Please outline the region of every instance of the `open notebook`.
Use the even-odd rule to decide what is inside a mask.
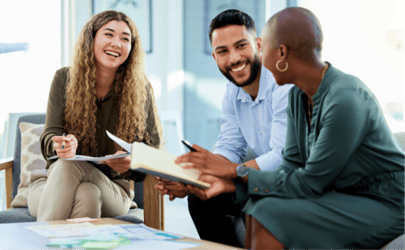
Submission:
[[[201,188],[209,188],[210,184],[198,180],[200,172],[195,169],[184,169],[179,165],[175,163],[176,156],[173,155],[163,150],[160,150],[149,146],[143,143],[135,142],[130,144],[118,138],[107,131],[108,136],[114,141],[128,152],[131,152],[131,169],[134,170],[173,181],[180,182],[187,184],[191,184]]]

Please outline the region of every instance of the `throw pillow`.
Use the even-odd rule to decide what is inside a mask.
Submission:
[[[22,122],[19,125],[21,133],[21,160],[20,179],[20,183],[18,187],[18,191],[16,196],[10,205],[13,207],[27,207],[27,203],[28,187],[31,181],[31,175],[34,170],[38,170],[45,169],[46,163],[41,153],[40,142],[40,137],[44,129],[44,124],[34,124]]]

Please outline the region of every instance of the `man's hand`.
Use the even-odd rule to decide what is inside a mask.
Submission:
[[[194,194],[202,200],[206,200],[219,195],[223,193],[230,193],[235,192],[236,188],[234,183],[231,179],[227,178],[219,178],[215,176],[204,174],[200,176],[199,180],[211,184],[211,187],[207,189],[202,189],[195,186],[189,185],[187,185],[187,188]]]
[[[129,155],[124,158],[110,159],[106,161],[102,161],[100,162],[109,166],[117,172],[122,174],[126,172],[130,169],[130,157]],[[127,153],[126,152],[122,151],[121,151],[117,151],[114,155]]]
[[[70,134],[66,135],[68,136],[54,136],[51,138],[53,142],[53,146],[56,151],[57,155],[61,158],[71,158],[75,156],[78,145],[77,139],[76,139],[74,135]],[[65,142],[64,149],[62,149],[62,143]]]
[[[186,186],[185,184],[177,182],[170,181],[159,177],[154,177],[160,182],[154,186],[156,190],[159,190],[159,194],[162,195],[169,195],[169,200],[172,201],[176,198],[183,198],[189,194],[190,194],[190,192]]]
[[[191,168],[199,170],[201,174],[206,174],[215,176],[220,177],[225,177],[236,178],[237,176],[235,170],[238,164],[230,162],[230,161],[223,157],[212,153],[193,143],[193,147],[198,151],[194,152],[189,152],[176,158],[175,163],[180,164],[192,163],[182,167],[185,169],[189,169]]]

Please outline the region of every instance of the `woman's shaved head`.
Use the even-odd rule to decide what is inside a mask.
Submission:
[[[320,59],[321,55],[323,36],[319,21],[313,13],[305,8],[297,7],[290,8],[287,8],[273,15],[266,24],[263,30],[262,35],[263,43],[269,44],[272,48],[276,48],[283,44],[296,55],[302,59],[306,60],[315,59],[314,56],[318,59]]]

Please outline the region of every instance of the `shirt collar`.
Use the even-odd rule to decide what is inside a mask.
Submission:
[[[334,76],[336,71],[336,68],[333,67],[331,63],[327,62],[329,65],[328,69],[325,74],[317,91],[313,97],[314,104],[319,102],[324,93],[327,92]]]
[[[260,74],[259,89],[257,97],[254,102],[258,102],[262,100],[265,100],[265,96],[267,95],[268,89],[273,89],[276,83],[274,78],[270,72],[262,65],[261,68]],[[242,88],[239,87],[239,92],[237,98],[237,100],[241,101],[242,103],[253,102],[251,96],[245,92]]]

